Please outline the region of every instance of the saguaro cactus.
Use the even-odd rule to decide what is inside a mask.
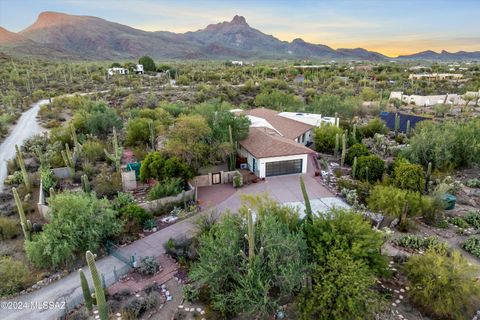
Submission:
[[[351,175],[353,179],[354,177],[354,180],[356,176],[357,164],[357,157],[354,157],[352,168]]]
[[[82,146],[79,142],[77,137],[75,128],[72,124],[70,127],[72,140],[74,144],[74,147],[78,153],[81,153],[82,147]]]
[[[338,133],[337,133],[335,137],[335,143],[334,156],[337,157],[338,155],[339,149],[340,137]]]
[[[31,190],[31,186],[28,173],[26,169],[24,160],[23,155],[23,154],[18,146],[19,145],[15,145],[16,153],[16,157],[17,163],[20,167],[23,179],[24,184],[27,192],[29,193]]]
[[[65,144],[65,150],[62,150],[61,153],[63,159],[66,166],[69,168],[70,172],[71,178],[73,178],[75,174],[75,163],[73,153],[72,153],[68,144]]]
[[[410,131],[411,129],[410,124],[410,120],[407,120],[406,129],[406,134],[408,138],[410,135]]]
[[[400,117],[397,112],[395,115],[395,123],[394,128],[395,136],[397,136],[399,131],[400,123]]]
[[[104,151],[107,157],[114,163],[116,171],[119,172],[120,170],[121,163],[121,159],[123,152],[123,148],[119,146],[118,141],[118,139],[115,127],[113,129],[113,153],[109,153],[105,148]]]
[[[149,134],[149,139],[150,145],[153,151],[154,149],[155,151],[155,129],[154,125],[153,120],[150,119],[148,122]],[[113,133],[116,134],[116,132]]]
[[[345,132],[342,136],[342,145],[341,162],[341,167],[345,166],[344,165],[346,154],[346,135]]]
[[[32,225],[31,221],[26,219],[21,199],[20,198],[16,189],[17,188],[12,188],[12,192],[14,196],[15,201],[20,218],[20,221],[23,233],[26,241],[31,241],[31,237]]]
[[[428,164],[427,171],[425,177],[425,188],[424,186],[425,192],[428,192],[429,184],[431,176],[432,170],[432,164],[430,161]]]
[[[85,193],[89,193],[91,190],[90,183],[87,175],[85,174],[81,176],[82,188]]]
[[[99,315],[101,320],[108,320],[108,312],[106,302],[105,295],[100,276],[96,267],[94,255],[90,251],[86,251],[86,258],[88,266],[89,266],[92,277],[95,293],[96,303],[99,311]]]
[[[352,136],[354,141],[356,141],[356,137],[357,125],[355,124],[353,125]]]
[[[302,194],[304,199],[305,207],[306,218],[308,222],[312,222],[313,218],[312,215],[312,211],[310,201],[306,189],[304,181],[303,176],[300,176],[300,183]]]
[[[92,310],[92,298],[88,282],[84,273],[82,269],[78,269],[79,273],[81,284],[82,291],[85,302],[85,306],[91,314]]]

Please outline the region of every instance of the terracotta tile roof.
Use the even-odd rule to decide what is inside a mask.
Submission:
[[[288,138],[282,137],[269,130],[262,128],[250,128],[249,134],[246,139],[239,142],[239,144],[257,159],[263,158],[293,155],[308,154],[314,152],[314,151]]]
[[[262,118],[266,120],[277,130],[285,137],[293,140],[297,138],[314,127],[311,125],[287,118],[279,115],[278,112],[270,109],[262,108],[257,108],[247,111],[248,114],[257,117]]]

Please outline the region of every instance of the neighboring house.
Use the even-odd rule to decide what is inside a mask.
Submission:
[[[445,73],[426,73],[422,74],[411,74],[409,75],[409,79],[418,80],[422,79],[429,80],[456,80],[461,79],[463,78],[463,74]]]
[[[129,70],[126,68],[118,67],[112,67],[114,68],[109,68],[107,71],[109,76],[118,75],[116,74],[125,75],[129,73]]]
[[[338,123],[337,123],[339,119],[337,117],[337,121],[334,117],[322,117],[322,115],[318,114],[305,113],[297,112],[280,112],[279,115],[293,120],[305,123],[309,125],[316,126],[320,126],[324,124],[328,124],[337,125],[338,127]]]
[[[434,95],[429,96],[411,95],[404,95],[403,92],[391,92],[389,99],[392,100],[396,99],[400,100],[405,103],[414,105],[419,106],[433,106],[438,104],[459,105],[465,105],[466,101],[464,100],[464,96],[460,95],[456,94]],[[475,105],[476,101],[475,101],[478,94],[477,92],[466,92],[465,96],[470,95],[473,99],[468,103],[471,105]]]
[[[288,174],[307,173],[308,158],[314,151],[288,138],[281,136],[274,130],[267,128],[251,127],[247,138],[239,142],[240,147],[238,151],[239,155],[247,160],[247,168],[260,178]]]
[[[138,74],[144,74],[144,66],[141,64],[136,64],[135,73]]]
[[[380,118],[385,122],[387,126],[391,131],[395,131],[395,117],[397,113],[400,117],[399,124],[399,132],[406,133],[407,129],[407,124],[410,120],[410,129],[414,129],[419,122],[427,120],[431,120],[430,118],[413,115],[384,111],[380,113]]]
[[[244,65],[243,61],[231,61],[232,65],[243,66]]]

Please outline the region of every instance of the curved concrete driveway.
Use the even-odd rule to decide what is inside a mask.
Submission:
[[[22,145],[24,141],[33,136],[40,133],[45,130],[38,122],[36,118],[41,106],[49,103],[49,99],[43,99],[32,105],[32,107],[23,113],[16,124],[13,129],[4,141],[0,145],[0,191],[4,185],[4,180],[7,176],[7,161],[15,157],[15,145]]]

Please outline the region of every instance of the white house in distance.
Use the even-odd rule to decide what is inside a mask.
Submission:
[[[419,106],[432,106],[438,104],[444,104],[457,106],[458,105],[466,105],[467,102],[464,98],[464,96],[471,96],[473,100],[469,101],[469,105],[475,105],[480,92],[468,92],[464,95],[453,94],[435,95],[428,96],[412,95],[404,95],[403,92],[391,92],[389,99],[392,100],[397,99],[405,103],[414,105]]]
[[[118,75],[126,75],[130,72],[129,71],[127,68],[119,67],[114,67],[112,68],[108,68],[107,72],[109,76]]]
[[[312,132],[313,128],[327,122],[330,123],[335,123],[335,119],[331,118],[323,118],[319,115],[311,114],[284,112],[279,113],[276,111],[264,108],[258,108],[252,110],[244,111],[240,109],[230,110],[236,114],[244,114],[249,118],[251,122],[249,134],[247,138],[239,142],[239,147],[238,153],[243,162],[240,167],[248,169],[260,178],[280,175],[306,173],[307,171],[308,159],[310,155],[314,154],[314,151],[305,146],[312,143],[313,137]]]
[[[107,72],[109,76],[118,75],[125,75],[129,74],[129,70],[128,68],[118,67],[111,67],[113,68],[108,68]],[[144,74],[144,68],[142,64],[136,64],[135,67],[134,72],[137,74]]]

